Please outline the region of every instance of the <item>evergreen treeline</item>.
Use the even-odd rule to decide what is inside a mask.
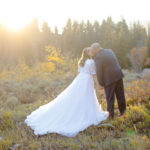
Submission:
[[[125,20],[123,19],[117,23],[114,23],[110,16],[100,24],[97,20],[93,24],[89,21],[86,22],[82,21],[80,23],[76,21],[72,22],[71,19],[68,19],[67,23],[60,35],[56,26],[54,31],[52,31],[47,22],[43,22],[41,31],[38,26],[38,20],[34,19],[30,24],[21,31],[17,32],[13,32],[0,25],[0,63],[3,67],[7,65],[9,66],[13,66],[17,64],[20,58],[25,60],[28,65],[32,65],[40,61],[44,61],[46,56],[45,45],[51,45],[57,48],[61,49],[62,52],[70,57],[80,57],[83,48],[89,46],[94,42],[98,42],[105,48],[110,48],[114,50],[119,60],[122,67],[126,68],[130,67],[130,64],[128,56],[130,50],[135,47],[148,46],[146,47],[150,48],[150,23],[147,29],[142,25],[138,22],[133,23],[132,25],[128,26]],[[149,54],[150,56],[150,49]]]

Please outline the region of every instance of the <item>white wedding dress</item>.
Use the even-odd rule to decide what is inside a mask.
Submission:
[[[72,137],[76,136],[79,132],[84,130],[90,126],[93,125],[98,125],[101,121],[106,120],[108,116],[108,112],[102,110],[101,106],[98,102],[95,92],[93,79],[92,74],[96,74],[94,61],[91,59],[87,59],[85,63],[84,67],[78,67],[79,73],[77,76],[69,86],[60,94],[53,100],[48,103],[41,106],[34,111],[25,119],[25,123],[33,129],[35,135],[43,135],[49,133],[56,133],[60,134],[64,136]]]

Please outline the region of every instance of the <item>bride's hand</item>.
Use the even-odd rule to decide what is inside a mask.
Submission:
[[[103,90],[104,88],[104,87],[99,85],[99,90]]]
[[[103,87],[99,84],[99,83],[97,79],[97,76],[95,75],[93,75],[93,77],[96,83],[97,89],[102,90],[105,88]]]

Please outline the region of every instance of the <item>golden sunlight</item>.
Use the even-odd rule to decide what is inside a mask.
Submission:
[[[69,149],[128,150],[150,150],[150,0],[0,0],[0,150],[24,150],[31,149],[29,150]]]
[[[2,23],[3,25],[9,29],[14,30],[12,31],[16,31],[19,30],[23,28],[27,25],[29,21],[23,20],[25,19],[20,17],[20,18],[15,17],[17,18],[13,17],[15,18],[6,18]]]
[[[0,1],[0,23],[4,26],[12,30],[17,30],[21,29],[27,25],[33,18],[34,17],[34,13],[28,8],[32,7],[33,9],[33,3],[29,3],[29,1],[27,0],[28,1],[17,0],[9,1],[11,0],[7,0],[3,1]]]
[[[133,0],[133,1],[128,0],[121,2],[123,1],[117,0],[113,1],[107,0],[103,1],[95,0],[92,1],[88,0],[81,0],[83,1],[77,0],[76,1],[70,0],[65,0],[61,1],[57,0],[53,1],[54,0],[0,0],[0,23],[11,29],[16,30],[23,28],[27,24],[34,18],[38,18],[39,23],[44,21],[43,20],[47,21],[50,26],[54,28],[56,26],[61,30],[65,25],[69,17],[73,20],[79,20],[77,21],[85,20],[89,20],[93,22],[96,20],[101,21],[109,16],[112,16],[113,20],[116,22],[120,20],[121,16],[126,19],[127,23],[131,23],[133,21],[138,20],[146,22],[149,20],[149,13],[146,11],[149,10],[149,0],[145,0],[137,2],[138,1]],[[143,7],[142,11],[138,11],[142,9]]]

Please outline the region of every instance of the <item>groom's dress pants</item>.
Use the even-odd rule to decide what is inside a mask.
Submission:
[[[118,106],[120,113],[123,113],[126,109],[126,103],[124,91],[123,79],[122,79],[120,80],[119,80],[115,82],[108,86],[105,86],[105,92],[107,103],[107,110],[109,113],[110,117],[114,117],[114,107],[115,95],[117,99]]]

